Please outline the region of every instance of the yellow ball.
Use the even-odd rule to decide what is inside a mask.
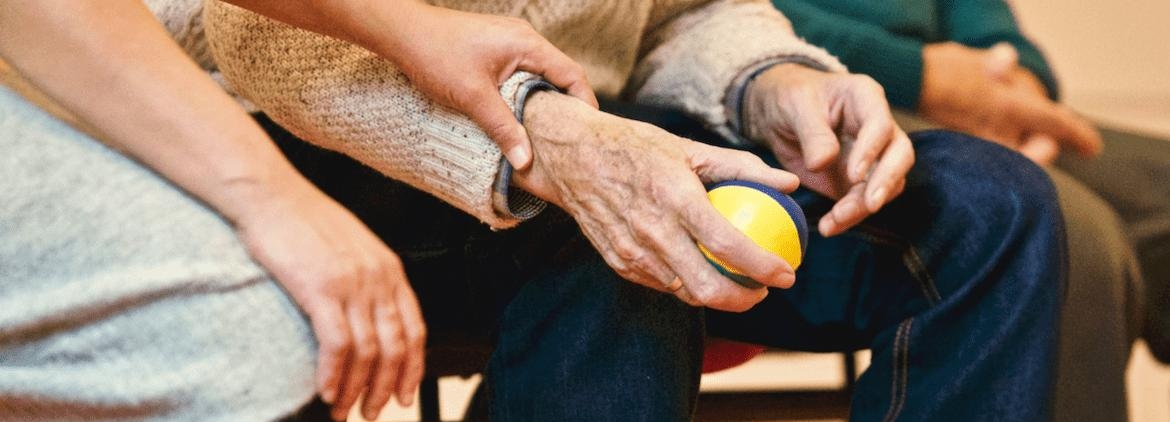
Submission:
[[[795,269],[800,266],[807,243],[807,226],[804,214],[792,198],[776,190],[758,183],[743,181],[730,181],[717,184],[709,190],[708,197],[713,206],[737,228],[762,248],[781,257]],[[747,277],[711,254],[708,250],[700,245],[701,252],[724,274],[747,287],[763,287],[763,285]]]

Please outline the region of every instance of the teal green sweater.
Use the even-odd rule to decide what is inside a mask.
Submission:
[[[953,41],[976,48],[986,48],[1003,41],[1011,43],[1019,52],[1020,64],[1031,71],[1045,86],[1053,100],[1058,97],[1058,85],[1044,57],[1034,44],[1021,34],[1008,5],[1002,0],[771,0],[791,20],[796,32],[810,42],[823,47],[836,56],[853,72],[869,75],[885,87],[889,101],[895,106],[912,109],[916,108],[920,94],[923,68],[922,49],[925,43]]]

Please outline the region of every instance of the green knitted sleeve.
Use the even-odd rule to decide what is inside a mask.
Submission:
[[[922,41],[894,34],[875,24],[856,20],[847,16],[826,11],[803,0],[772,0],[773,4],[789,18],[797,34],[813,44],[824,48],[837,57],[853,72],[869,75],[885,88],[888,101],[894,106],[910,109],[916,108],[920,94],[922,77]]]
[[[1045,86],[1051,99],[1057,100],[1059,96],[1059,87],[1055,77],[1044,56],[1037,46],[1021,33],[1010,6],[1002,0],[937,0],[942,16],[942,28],[946,38],[975,48],[986,48],[1000,42],[1008,42],[1018,50],[1020,65],[1031,71]]]

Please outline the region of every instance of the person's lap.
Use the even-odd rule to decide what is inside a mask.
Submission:
[[[1088,160],[1066,154],[1058,159],[1057,166],[1086,186],[1107,202],[1120,218],[1139,263],[1144,281],[1144,309],[1143,334],[1153,354],[1162,362],[1170,362],[1170,183],[1165,182],[1170,179],[1170,141],[1102,128],[1104,147],[1102,154],[1094,159]]]
[[[283,292],[248,256],[229,225],[211,211],[145,168],[59,122],[0,86],[0,272],[0,420],[201,420],[274,420],[297,409],[312,397],[315,347],[305,319]]]

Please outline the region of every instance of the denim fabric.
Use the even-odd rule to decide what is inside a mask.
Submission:
[[[852,421],[939,420],[1033,421],[1050,420],[1054,389],[1058,317],[1065,276],[1063,225],[1053,189],[1044,172],[1017,155],[995,145],[953,133],[936,131],[913,134],[918,162],[907,178],[906,191],[883,211],[865,221],[862,226],[834,239],[813,234],[805,263],[797,272],[797,285],[786,291],[774,290],[764,302],[744,314],[708,312],[708,328],[713,335],[798,350],[825,351],[872,348],[872,366],[859,378],[852,406]],[[802,190],[795,195],[814,222],[828,210],[832,201]]]
[[[852,405],[852,421],[937,420],[1038,421],[1051,419],[1054,390],[1058,322],[1066,275],[1064,226],[1053,186],[1043,171],[1018,154],[993,144],[952,132],[929,131],[912,134],[918,161],[908,176],[905,193],[856,229],[827,240],[812,230],[807,255],[792,289],[773,289],[762,303],[742,314],[707,311],[707,327],[711,335],[794,350],[823,351],[873,349],[872,367],[859,378]],[[697,140],[716,144],[720,141],[674,113],[637,106],[603,103],[603,109],[654,123]],[[831,208],[833,201],[803,188],[793,194],[813,224]],[[753,151],[774,165],[778,165],[770,153],[761,149]]]
[[[566,214],[551,208],[515,229],[498,232],[426,194],[389,179],[343,156],[299,141],[262,116],[257,118],[299,170],[335,199],[349,208],[400,255],[420,302],[432,339],[461,336],[496,346],[484,378],[492,421],[688,421],[697,400],[703,337],[702,312],[673,298],[623,280],[610,270]]]
[[[744,314],[706,313],[711,334],[793,349],[823,351],[874,348],[873,366],[859,380],[852,410],[852,420],[967,420],[1046,421],[1051,413],[1058,317],[1065,268],[1062,223],[1050,182],[1043,172],[1008,150],[946,131],[915,134],[919,157],[903,195],[857,230],[832,238],[810,237],[808,254],[793,289],[774,292],[754,309]],[[551,209],[514,230],[496,233],[428,196],[292,139],[269,124],[287,154],[309,177],[363,219],[402,256],[431,330],[454,330],[480,336],[497,346],[485,375],[490,417],[497,421],[673,421],[690,419],[697,393],[704,314],[669,297],[622,280],[607,268],[565,213]],[[688,119],[644,107],[605,103],[606,110],[654,123],[694,139],[714,141],[712,134]],[[831,201],[803,189],[794,195],[814,222],[830,208]]]

